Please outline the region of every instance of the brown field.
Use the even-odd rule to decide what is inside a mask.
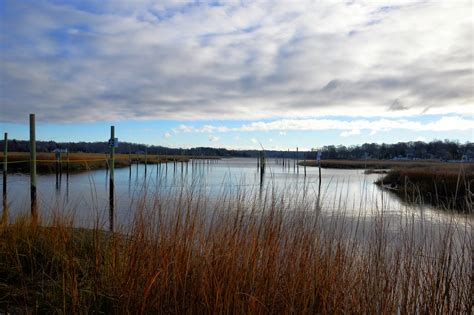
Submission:
[[[62,170],[65,171],[68,167],[71,172],[73,172],[107,168],[109,155],[104,153],[69,153],[69,162],[67,161],[66,154],[62,154],[61,160]],[[8,170],[14,172],[29,172],[29,152],[9,152],[7,156],[8,158]],[[41,173],[46,173],[55,172],[56,168],[55,153],[37,153],[37,171]],[[147,157],[147,163],[152,164],[168,162],[174,161],[179,162],[187,162],[191,159],[215,159],[215,157],[201,157],[162,155],[153,155],[149,154]],[[130,165],[130,158],[128,154],[115,154],[115,168],[126,167]],[[131,154],[132,163],[145,163],[145,154]],[[3,161],[3,153],[0,153],[0,161]]]
[[[459,209],[463,211],[472,212],[474,203],[474,164],[455,164],[446,163],[413,167],[396,167],[390,170],[387,174],[375,183],[391,190],[404,200],[409,202],[424,203],[430,204],[442,209]]]
[[[432,160],[413,160],[407,161],[385,160],[321,160],[321,167],[324,168],[355,169],[381,169],[402,168],[409,167],[407,168],[422,167],[436,167],[443,166],[444,169],[459,169],[459,163],[449,163]],[[307,166],[315,167],[319,165],[316,160],[305,161]],[[474,166],[474,163],[465,163],[463,165]],[[303,166],[306,165],[304,161],[298,163]]]
[[[222,196],[209,214],[205,195],[180,194],[172,203],[157,197],[151,209],[138,208],[132,225],[112,233],[104,232],[104,226],[98,226],[90,230],[74,228],[73,220],[62,213],[44,222],[48,227],[32,226],[27,219],[17,219],[14,224],[0,228],[0,312],[30,313],[179,314],[449,314],[472,314],[472,242],[469,227],[450,226],[428,229],[420,236],[409,218],[398,228],[386,224],[382,212],[374,218],[357,217],[351,226],[342,208],[336,214],[323,220],[315,206],[296,202],[282,203],[283,196],[267,194],[263,203],[248,195]]]

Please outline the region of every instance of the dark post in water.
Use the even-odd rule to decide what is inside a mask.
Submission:
[[[31,214],[34,224],[37,220],[37,196],[36,173],[36,150],[35,127],[35,114],[30,114],[30,188],[31,210]]]
[[[7,157],[8,151],[8,133],[4,132],[4,145],[3,166],[3,210],[1,223],[5,225],[8,221],[8,215],[7,194],[7,165],[8,161]]]
[[[115,127],[111,125],[111,131],[109,147],[110,145],[110,157],[109,166],[110,170],[109,185],[109,211],[110,229],[113,233],[114,227],[114,161],[115,149],[114,145],[115,135]]]
[[[145,163],[144,175],[146,178],[147,172],[147,147],[145,147],[145,154],[144,165]]]

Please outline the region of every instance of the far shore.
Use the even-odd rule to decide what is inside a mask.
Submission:
[[[458,169],[460,164],[469,166],[474,166],[474,162],[462,163],[443,162],[438,160],[342,160],[330,159],[320,161],[322,168],[352,169],[390,169],[402,167],[407,167],[411,168],[416,167],[436,167],[443,166],[443,168],[449,168]],[[308,160],[306,161],[299,161],[300,166],[318,167],[318,161],[314,160]]]
[[[77,172],[100,169],[107,169],[110,156],[105,153],[69,153],[69,161],[67,155],[63,153],[60,160],[61,169],[62,173],[68,170],[71,172]],[[132,164],[145,164],[155,164],[171,162],[188,162],[191,160],[214,159],[218,159],[217,157],[197,156],[171,155],[154,155],[150,154],[146,156],[143,154],[115,154],[114,168],[119,168],[128,167]],[[30,156],[28,152],[10,152],[7,154],[8,160],[8,172],[25,173],[29,173],[29,162]],[[54,173],[56,170],[56,162],[55,153],[42,153],[37,153],[37,171],[40,173]],[[3,153],[0,153],[0,164],[3,160]]]

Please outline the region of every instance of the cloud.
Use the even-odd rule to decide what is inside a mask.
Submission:
[[[258,144],[259,143],[257,139],[255,138],[251,138],[251,142],[254,144]]]
[[[208,140],[211,142],[215,142],[219,141],[219,137],[213,136],[214,135],[209,135]]]
[[[172,137],[172,134],[168,132],[167,131],[164,135],[165,139],[166,137],[167,139]]]
[[[172,130],[175,132],[183,132],[187,133],[195,131],[194,130],[193,126],[185,125],[180,125],[176,128]]]
[[[450,131],[467,131],[472,130],[474,123],[474,119],[460,116],[445,116],[434,120],[426,122],[420,122],[414,119],[410,120],[406,119],[393,119],[381,118],[372,120],[364,119],[345,120],[337,119],[282,119],[271,121],[258,121],[246,124],[233,128],[227,127],[207,125],[201,128],[191,128],[196,132],[203,132],[203,130],[211,130],[222,133],[229,132],[237,132],[278,131],[279,134],[286,134],[286,131],[309,131],[332,130],[342,130],[341,136],[346,137],[360,134],[362,130],[368,130],[371,136],[378,132],[396,130],[423,131],[437,132]],[[254,137],[251,141],[256,144],[258,142]]]
[[[359,129],[355,129],[348,131],[344,131],[339,135],[342,137],[347,137],[355,135],[359,135],[361,133]]]
[[[279,135],[286,136],[287,134],[287,132],[285,131],[279,131]]]
[[[331,115],[385,117],[406,117],[423,113],[435,115],[456,114],[472,114],[474,81],[472,39],[474,35],[471,1],[398,1],[316,2],[301,0],[288,5],[287,1],[243,3],[225,2],[219,6],[203,3],[190,5],[178,1],[88,2],[83,4],[41,1],[27,4],[8,0],[2,7],[1,27],[5,30],[0,38],[1,122],[26,122],[29,112],[36,112],[39,122],[76,122],[136,119],[245,119],[250,120],[310,117]],[[203,132],[226,132],[214,125]]]

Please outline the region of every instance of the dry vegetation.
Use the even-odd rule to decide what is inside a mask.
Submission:
[[[473,209],[474,195],[474,163],[450,163],[435,161],[404,161],[382,160],[321,160],[321,168],[360,169],[366,169],[368,173],[373,173],[388,174],[375,183],[389,189],[395,193],[404,200],[409,202],[430,204],[442,209],[469,211]],[[306,166],[317,166],[317,161],[307,161]]]
[[[389,171],[387,175],[379,180],[377,184],[384,187],[388,187],[405,200],[409,202],[424,203],[428,203],[443,209],[460,209],[464,211],[472,211],[474,203],[474,164],[446,164],[441,164],[427,165],[415,167],[396,167]]]
[[[453,163],[444,163],[439,161],[431,160],[321,160],[321,167],[324,168],[349,169],[381,169],[402,168],[409,167],[407,168],[426,167],[437,167],[441,166],[447,168],[459,168],[459,164]],[[317,161],[313,160],[305,161],[298,163],[304,166],[305,163],[308,166],[318,166]],[[473,163],[469,164],[473,166]]]
[[[468,314],[472,312],[472,244],[469,218],[463,224],[451,223],[420,232],[410,214],[395,228],[380,211],[376,217],[348,217],[341,211],[328,216],[323,214],[314,204],[289,200],[284,196],[268,193],[262,197],[241,193],[230,196],[222,196],[212,203],[200,192],[183,190],[170,200],[155,198],[150,206],[138,206],[133,224],[112,234],[105,232],[99,225],[90,230],[74,228],[73,220],[60,215],[43,223],[49,227],[32,226],[24,219],[2,229],[0,240],[0,308],[11,312],[66,313],[147,313],[286,314],[290,313],[323,314]]]
[[[110,155],[103,153],[69,153],[69,167],[66,154],[62,154],[61,161],[63,172],[68,167],[73,172],[107,168],[107,161]],[[13,172],[29,172],[29,159],[30,157],[28,152],[8,152],[8,169]],[[55,172],[56,168],[55,157],[55,153],[37,153],[37,170],[41,173],[50,173]],[[165,155],[153,155],[149,154],[146,159],[149,164],[161,163],[174,161],[179,162],[183,161],[185,162],[191,159],[212,159],[212,157],[169,156]],[[126,167],[130,165],[130,158],[128,154],[115,154],[115,168]],[[145,163],[145,154],[131,154],[132,163]],[[3,153],[0,153],[0,159],[3,160]]]

